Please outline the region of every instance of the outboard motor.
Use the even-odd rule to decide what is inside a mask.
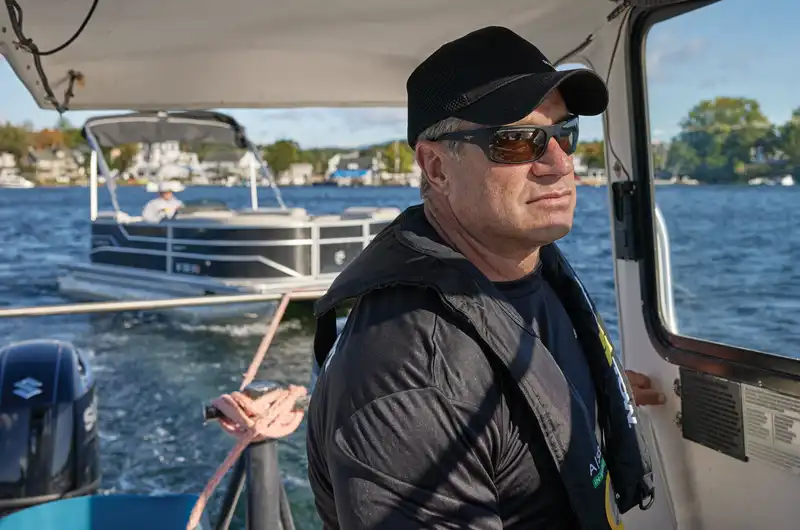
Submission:
[[[60,498],[92,494],[98,489],[100,482],[95,382],[86,360],[72,344],[54,340],[34,340],[16,343],[0,348],[0,516],[26,507]]]

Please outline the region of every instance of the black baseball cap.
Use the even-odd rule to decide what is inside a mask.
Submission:
[[[538,106],[553,89],[559,88],[569,111],[574,114],[590,116],[602,114],[608,104],[608,90],[602,78],[589,69],[557,70],[536,46],[506,27],[490,26],[470,33],[439,48],[413,71],[407,80],[408,106],[408,142],[413,148],[420,133],[435,123],[450,117],[458,118],[486,126],[498,126],[513,123],[525,117]]]

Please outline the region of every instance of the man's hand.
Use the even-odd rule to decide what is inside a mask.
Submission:
[[[651,381],[649,377],[643,374],[626,369],[625,373],[632,387],[634,400],[637,405],[660,405],[666,403],[666,395],[651,388]]]

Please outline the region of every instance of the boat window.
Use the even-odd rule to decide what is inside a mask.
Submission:
[[[795,27],[800,5],[790,0],[764,0],[755,10],[750,0],[726,0],[663,20],[650,27],[645,39],[644,60],[650,133],[650,168],[654,177],[653,202],[660,210],[668,232],[671,290],[658,289],[664,328],[683,336],[788,357],[797,357],[800,332],[800,188],[794,184],[800,179],[800,98],[796,95],[800,77],[792,50],[800,49],[800,36]],[[675,328],[669,329],[669,295],[674,303]],[[666,261],[661,259],[661,280],[667,278]]]

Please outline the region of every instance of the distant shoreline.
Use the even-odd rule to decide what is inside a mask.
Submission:
[[[778,184],[749,184],[745,182],[711,183],[702,181],[697,184],[688,184],[677,182],[669,182],[665,181],[654,184],[657,186],[704,187],[708,186],[723,187],[747,187],[760,188],[767,187],[790,188],[795,186],[786,186]],[[88,188],[88,183],[67,184],[51,183],[39,183],[32,181],[35,185],[35,188],[22,188],[6,187],[0,186],[0,189],[24,189],[47,188]],[[578,187],[589,188],[594,188],[607,187],[607,182],[601,183],[582,183],[578,182]],[[402,185],[390,184],[383,184],[379,185],[359,186],[357,187],[382,188],[390,188],[411,187]],[[186,188],[227,188],[227,186],[221,185],[185,185]],[[122,182],[117,182],[117,187],[136,188],[146,188],[141,184],[130,184]],[[307,188],[316,187],[311,184],[305,184],[303,185],[281,185],[282,188],[309,187]],[[98,187],[103,187],[106,185],[101,183]],[[260,187],[266,188],[269,186],[261,186]],[[350,186],[343,186],[346,188]]]

